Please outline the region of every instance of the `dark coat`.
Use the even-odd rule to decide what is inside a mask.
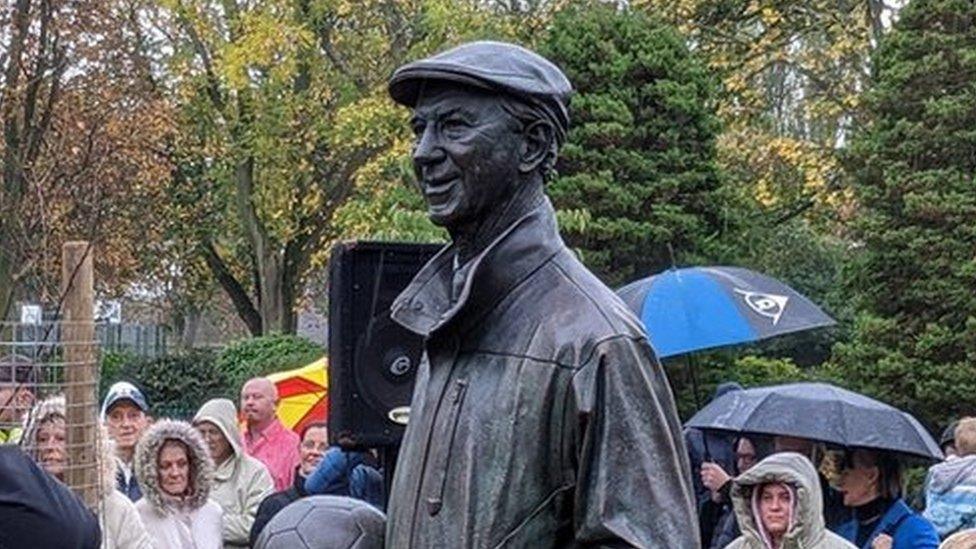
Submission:
[[[13,548],[28,547],[36,549],[97,549],[102,541],[97,518],[69,488],[46,473],[18,447],[11,445],[0,445],[0,548]]]
[[[638,320],[615,295],[579,262],[559,237],[552,205],[545,198],[535,210],[516,222],[469,263],[456,300],[451,300],[455,248],[449,245],[430,261],[395,301],[391,318],[426,339],[424,353],[416,380],[410,415],[393,482],[386,539],[387,547],[561,547],[610,545],[699,548],[689,466],[671,390]]]
[[[293,502],[308,495],[304,488],[305,478],[300,475],[297,466],[292,486],[285,490],[274,493],[265,498],[260,504],[256,513],[255,519],[249,535],[250,545],[254,546],[260,534],[271,519],[280,511]]]
[[[131,475],[128,483],[126,483],[124,472],[119,468],[116,469],[116,488],[125,495],[132,501],[135,502],[141,499],[142,493],[135,474]]]
[[[869,535],[862,549],[869,549],[877,535],[885,533],[894,538],[893,549],[937,549],[939,545],[939,538],[937,532],[930,522],[912,511],[902,499],[897,499],[888,509],[873,531]],[[836,531],[840,536],[854,543],[858,535],[859,523],[855,518],[839,526]]]
[[[737,436],[725,433],[708,432],[693,428],[689,428],[684,431],[684,438],[690,461],[692,485],[695,494],[698,511],[698,526],[703,545],[707,546],[716,534],[719,523],[724,516],[733,514],[730,502],[716,503],[711,500],[711,491],[701,482],[701,467],[705,461],[717,463],[725,471],[731,475],[735,474],[735,463],[734,444]]]

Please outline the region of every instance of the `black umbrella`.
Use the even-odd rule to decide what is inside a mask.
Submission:
[[[943,456],[936,442],[923,426],[911,415],[891,406],[857,393],[824,383],[795,383],[729,392],[706,405],[686,423],[687,427],[735,432],[799,437],[846,447],[856,447],[896,452],[929,460],[941,460]]]

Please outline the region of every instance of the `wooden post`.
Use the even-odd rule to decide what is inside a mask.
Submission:
[[[88,242],[82,241],[64,243],[62,250],[62,291],[64,298],[62,313],[62,341],[66,406],[66,417],[69,465],[67,472],[68,485],[94,510],[98,501],[99,481],[97,458],[97,365],[95,349],[93,252]]]

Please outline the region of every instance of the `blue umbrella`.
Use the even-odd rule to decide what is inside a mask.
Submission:
[[[618,290],[618,294],[643,322],[652,346],[659,357],[664,358],[705,349],[753,342],[793,332],[834,325],[835,321],[811,301],[782,282],[747,269],[734,267],[694,267],[670,270],[632,283]]]
[[[942,454],[936,442],[924,427],[910,414],[866,396],[825,383],[794,383],[729,392],[714,400],[699,411],[686,423],[686,427],[741,433],[790,436],[814,440],[845,447],[865,448],[894,452],[923,459],[937,461],[942,459]]]

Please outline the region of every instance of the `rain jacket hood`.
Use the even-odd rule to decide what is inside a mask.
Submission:
[[[182,511],[192,511],[200,508],[207,502],[213,482],[214,466],[203,438],[192,426],[184,422],[164,419],[157,422],[145,433],[137,446],[134,463],[136,474],[144,497],[158,513],[165,514],[175,506]],[[189,448],[190,458],[190,482],[191,493],[179,502],[165,498],[159,485],[157,459],[164,442],[171,439],[181,441]]]
[[[210,422],[218,427],[231,446],[233,455],[220,464],[216,466],[213,490],[210,497],[223,509],[222,528],[222,536],[225,547],[246,546],[249,542],[249,535],[261,502],[274,491],[273,481],[265,465],[255,458],[246,454],[237,422],[237,410],[233,402],[227,399],[213,399],[204,404],[193,419],[193,424],[197,425],[201,422]]]
[[[794,498],[792,526],[783,539],[782,549],[823,549],[850,548],[854,546],[826,530],[823,512],[823,498],[818,474],[809,460],[798,453],[785,452],[771,455],[735,479],[731,492],[732,501],[738,522],[743,535],[732,543],[729,548],[766,548],[753,509],[753,492],[766,483],[786,483],[794,489]]]
[[[200,409],[194,417],[193,424],[205,421],[212,423],[218,427],[231,446],[235,458],[239,458],[244,455],[243,444],[237,421],[237,412],[235,404],[228,399],[219,398],[207,401]]]
[[[37,403],[25,422],[24,436],[20,443],[27,453],[37,461],[37,450],[36,439],[40,426],[50,419],[55,417],[66,418],[66,401],[64,395],[58,394],[47,398]],[[103,500],[115,489],[115,477],[116,459],[114,455],[114,443],[103,426],[100,431],[98,444],[100,476],[100,490]]]
[[[20,444],[26,453],[36,461],[38,460],[38,449],[36,443],[36,438],[41,425],[52,418],[59,417],[63,419],[66,417],[66,403],[64,395],[57,394],[49,397],[37,403],[25,419],[24,429]]]
[[[968,455],[948,460],[930,468],[925,488],[926,502],[924,517],[930,521],[942,537],[964,529],[976,528],[976,499],[972,496],[976,490],[976,455]]]
[[[960,485],[976,485],[976,455],[969,455],[945,461],[935,466],[930,469],[930,478],[925,493],[943,494]]]

